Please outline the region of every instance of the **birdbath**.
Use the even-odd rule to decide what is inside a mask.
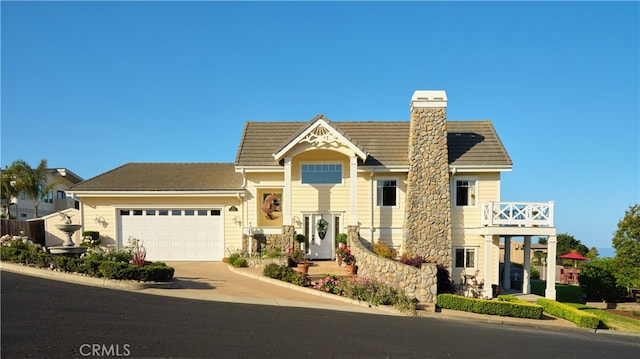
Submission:
[[[73,247],[75,244],[72,239],[72,237],[73,233],[80,229],[82,225],[80,224],[65,223],[63,224],[57,224],[54,226],[67,234],[67,241],[63,243],[63,246]]]
[[[65,223],[61,224],[56,224],[55,227],[67,234],[67,239],[62,246],[57,246],[49,247],[50,253],[54,254],[75,255],[79,255],[86,252],[87,248],[85,247],[76,247],[72,239],[72,234],[83,226],[80,224],[73,224],[70,216],[60,213],[61,216],[65,219]]]

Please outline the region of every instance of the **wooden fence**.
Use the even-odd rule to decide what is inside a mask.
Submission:
[[[45,239],[45,227],[44,220],[41,219],[28,221],[0,219],[0,235],[4,235],[9,234],[15,236],[20,235],[22,230],[24,234],[35,243],[38,243],[44,246],[46,244]]]

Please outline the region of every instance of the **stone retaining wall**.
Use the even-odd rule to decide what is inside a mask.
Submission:
[[[408,297],[415,298],[421,303],[430,304],[434,304],[437,299],[437,265],[434,263],[424,263],[420,269],[404,264],[400,262],[381,257],[370,251],[366,248],[361,241],[359,234],[359,228],[356,226],[348,226],[348,243],[352,254],[356,257],[358,269],[358,275],[368,276],[391,284],[403,290]]]
[[[269,258],[249,257],[251,258],[246,258],[247,262],[247,266],[250,268],[263,268],[268,265],[274,263],[278,265],[283,265],[287,264],[287,259],[286,257],[274,258]]]

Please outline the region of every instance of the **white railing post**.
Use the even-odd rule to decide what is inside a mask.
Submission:
[[[548,219],[549,227],[553,227],[554,225],[554,219],[553,221],[554,215],[554,201],[549,201],[548,206],[549,206],[548,215]]]

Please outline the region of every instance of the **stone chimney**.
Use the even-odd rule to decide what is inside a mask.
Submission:
[[[441,264],[450,269],[452,261],[451,220],[451,208],[447,138],[446,115],[447,98],[445,91],[416,91],[413,95],[410,103],[409,168],[407,183],[405,219],[404,251],[421,255],[428,260]]]

